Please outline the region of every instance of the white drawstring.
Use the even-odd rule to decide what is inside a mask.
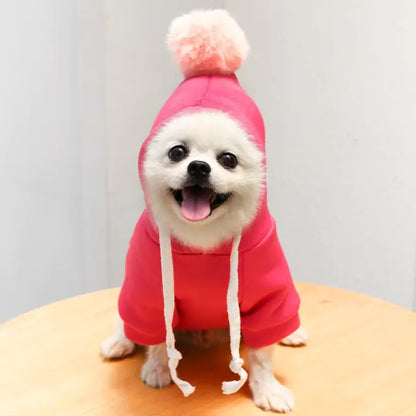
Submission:
[[[222,390],[224,394],[231,394],[236,392],[243,386],[246,381],[248,376],[243,367],[244,361],[239,355],[241,324],[238,294],[238,288],[239,282],[238,275],[239,245],[241,238],[241,232],[234,238],[230,259],[230,277],[227,295],[227,307],[230,330],[230,345],[232,357],[232,361],[230,363],[230,369],[241,377],[239,380],[229,381],[222,383]]]
[[[159,233],[164,306],[164,314],[166,330],[166,342],[168,358],[169,358],[168,364],[173,382],[181,389],[186,398],[195,391],[195,387],[189,383],[179,378],[176,371],[179,362],[182,358],[181,354],[175,347],[175,339],[172,327],[173,315],[175,302],[174,287],[174,275],[170,234],[168,230],[163,226],[159,226]],[[227,307],[230,330],[230,346],[232,357],[230,364],[230,369],[236,374],[240,376],[240,380],[227,381],[222,383],[222,390],[224,394],[231,394],[237,392],[244,384],[248,377],[247,373],[243,368],[244,362],[239,354],[241,325],[239,304],[238,297],[238,287],[239,283],[238,274],[239,245],[241,238],[241,231],[235,238],[233,242],[230,259],[230,277],[227,295]]]
[[[186,398],[196,390],[194,386],[178,377],[176,369],[180,360],[182,359],[182,355],[175,347],[175,339],[172,327],[173,315],[175,302],[174,293],[174,277],[172,256],[170,235],[169,231],[162,226],[159,226],[160,251],[161,257],[161,266],[163,287],[164,309],[164,314],[166,330],[166,340],[168,359],[169,357],[168,366],[169,366],[172,379],[176,385],[180,388]]]

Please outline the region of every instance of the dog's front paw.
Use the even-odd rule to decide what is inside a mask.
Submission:
[[[287,346],[300,346],[305,345],[308,341],[308,335],[305,329],[301,327],[299,327],[299,328],[287,337],[281,340],[280,344]]]
[[[157,362],[153,360],[147,360],[143,365],[141,373],[141,377],[144,383],[152,387],[157,388],[162,388],[170,385],[172,381],[169,368],[166,364],[162,364]]]
[[[293,409],[294,405],[294,397],[290,390],[282,385],[273,377],[265,377],[264,379],[260,379],[250,382],[250,386],[253,396],[254,403],[259,407],[265,410],[269,410],[284,413]]]
[[[116,359],[123,358],[133,353],[135,349],[135,344],[123,336],[117,333],[115,333],[101,343],[100,350],[101,356],[105,359]]]

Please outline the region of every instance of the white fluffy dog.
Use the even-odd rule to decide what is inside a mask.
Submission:
[[[273,221],[267,209],[265,181],[264,127],[257,107],[241,88],[233,73],[241,64],[248,50],[243,32],[224,10],[195,12],[177,19],[172,24],[168,38],[170,47],[186,79],[170,98],[160,112],[139,156],[139,169],[147,207],[136,228],[127,258],[126,279],[120,296],[119,309],[121,317],[116,332],[101,344],[101,355],[108,359],[124,357],[134,352],[135,343],[148,345],[148,357],[142,369],[142,381],[153,387],[165,387],[174,381],[187,396],[195,390],[190,384],[178,378],[176,368],[181,357],[176,348],[172,329],[201,330],[230,326],[231,348],[233,359],[230,369],[240,376],[240,381],[224,382],[224,393],[233,393],[241,387],[247,377],[238,351],[240,327],[248,347],[249,383],[255,404],[265,409],[283,412],[293,409],[293,397],[290,391],[279,383],[273,373],[272,357],[275,341],[289,345],[300,345],[306,342],[306,332],[300,328],[297,313],[298,299],[292,284],[285,260],[278,243]],[[218,274],[218,285],[208,284],[209,276]],[[204,305],[204,293],[210,300]],[[265,267],[253,263],[265,262]],[[284,308],[286,315],[279,319]]]

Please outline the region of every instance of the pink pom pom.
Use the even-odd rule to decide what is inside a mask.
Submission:
[[[224,10],[214,10],[202,11],[198,10],[174,19],[170,26],[167,38],[168,46],[186,79],[196,75],[227,75],[233,73],[240,68],[248,53],[249,46],[244,33],[232,17]]]

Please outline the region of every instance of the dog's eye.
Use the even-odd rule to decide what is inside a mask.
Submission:
[[[233,154],[228,152],[220,154],[217,159],[218,161],[224,168],[229,169],[234,169],[237,165],[238,164],[237,157]]]
[[[185,146],[181,145],[177,145],[177,146],[172,147],[169,151],[168,155],[169,159],[175,162],[178,162],[184,159],[188,156],[188,150]]]

